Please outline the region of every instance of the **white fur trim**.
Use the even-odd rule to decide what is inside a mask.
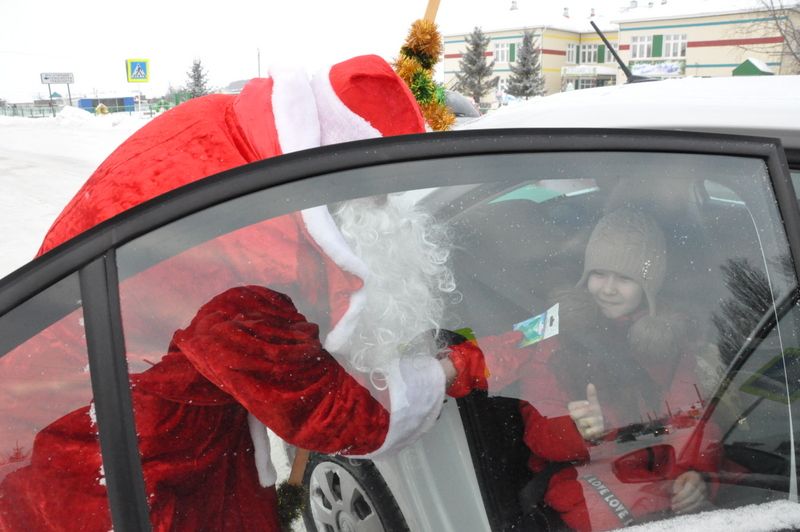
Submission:
[[[277,480],[277,473],[271,459],[269,437],[266,426],[252,414],[248,413],[248,424],[254,448],[254,457],[260,485],[266,487],[274,485]]]
[[[337,143],[381,137],[381,133],[362,117],[348,108],[336,94],[329,80],[329,70],[322,70],[312,77],[311,86],[315,97],[319,120],[321,134],[320,141],[323,146]]]
[[[273,81],[272,108],[275,120],[275,124],[282,153],[288,153],[320,146],[320,129],[314,97],[307,75],[303,70],[288,68],[273,68],[269,74]],[[260,485],[266,487],[274,485],[277,480],[277,473],[271,459],[269,437],[266,426],[254,416],[248,412],[248,425],[254,449],[254,459]]]
[[[303,70],[291,68],[272,68],[269,75],[273,80],[272,104],[276,127],[282,152],[287,153],[320,146],[320,126],[313,94],[307,74]]]
[[[340,267],[344,270],[357,276],[364,281],[370,273],[366,265],[352,250],[342,235],[328,209],[326,205],[322,205],[301,211],[302,218],[310,235],[322,249],[324,253]],[[363,288],[351,295],[348,309],[324,340],[323,345],[326,350],[335,354],[349,338],[356,326],[359,315],[363,309],[366,302],[366,295]]]
[[[430,428],[439,416],[445,397],[445,375],[439,361],[433,357],[405,357],[392,363],[387,376],[391,403],[389,428],[385,440],[379,449],[361,457],[372,458],[396,451],[412,443]]]

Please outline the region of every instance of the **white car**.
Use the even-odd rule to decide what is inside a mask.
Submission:
[[[465,301],[473,303],[453,306],[457,322],[485,335],[499,332],[542,306],[537,300],[550,283],[563,281],[566,270],[580,267],[580,241],[585,243],[585,216],[596,216],[604,199],[620,193],[621,188],[607,190],[604,180],[624,180],[630,197],[651,201],[666,217],[692,214],[700,222],[714,216],[715,236],[705,235],[728,252],[728,261],[751,247],[738,224],[748,221],[747,207],[733,190],[711,177],[728,171],[701,163],[695,149],[701,143],[717,155],[739,155],[737,144],[753,141],[744,137],[676,136],[665,132],[692,131],[777,139],[777,148],[771,157],[774,170],[800,183],[800,76],[729,78],[692,78],[645,82],[562,93],[499,109],[458,128],[492,151],[501,144],[514,153],[537,147],[557,153],[530,165],[531,181],[442,187],[422,201],[458,229],[459,238],[454,262]],[[513,394],[505,389],[490,400],[474,397],[447,404],[438,425],[423,441],[390,460],[367,463],[319,457],[318,474],[353,476],[371,496],[385,523],[401,513],[410,530],[506,530],[520,527],[517,494],[529,478],[519,479],[528,457],[518,429]],[[757,522],[762,531],[800,526],[800,508],[796,504],[796,468],[793,464],[783,490],[753,484],[728,486],[728,500],[721,496],[705,510],[717,509],[715,513],[678,517],[661,514],[676,523],[650,523],[653,530],[740,526],[749,530]],[[718,268],[724,261],[721,257],[701,275],[699,263],[680,273],[688,278],[678,295],[685,301],[692,295],[713,321],[711,301],[724,301],[725,289],[711,295],[713,286],[725,283]],[[347,510],[342,501],[323,495],[319,480],[312,480],[312,517],[305,520],[310,529],[337,529],[332,517]],[[746,418],[772,418],[776,413],[763,408],[736,418],[726,441],[732,456],[744,445],[732,428],[745,427]],[[475,156],[476,169],[459,160],[451,163],[472,175],[498,172]],[[764,369],[733,367],[725,370],[740,380],[752,379]],[[538,272],[539,282],[526,287],[528,273],[550,264],[554,273]],[[559,241],[562,245],[534,251],[538,239]],[[784,413],[785,432],[775,447],[794,440]],[[792,195],[786,182],[778,180],[772,193]],[[699,235],[686,232],[676,237],[683,248]],[[747,460],[772,463],[773,455],[752,454]],[[707,243],[694,242],[692,262]],[[390,488],[375,487],[378,471]],[[716,211],[729,212],[732,219],[722,223]],[[764,364],[763,354],[748,364]],[[363,519],[364,530],[374,529]],[[775,431],[763,425],[757,430]],[[383,525],[388,531],[397,525]]]
[[[800,77],[667,80],[571,92],[508,106],[470,123],[464,131],[362,141],[275,158],[216,175],[143,204],[49,252],[0,281],[0,392],[3,398],[0,428],[0,480],[30,463],[32,442],[43,426],[92,402],[101,444],[109,510],[116,530],[146,530],[160,523],[150,523],[128,377],[160,363],[148,353],[166,353],[173,332],[184,326],[195,308],[174,314],[175,302],[205,301],[216,294],[212,281],[185,287],[185,295],[165,302],[152,270],[172,265],[226,268],[217,239],[274,217],[351,198],[393,193],[413,195],[449,228],[457,292],[449,299],[441,326],[473,340],[488,353],[490,336],[505,334],[536,316],[550,316],[552,288],[575,285],[583,271],[584,251],[594,224],[605,214],[621,206],[645,209],[665,234],[669,267],[656,297],[686,317],[692,373],[678,373],[673,359],[663,359],[657,373],[643,373],[608,350],[584,365],[548,368],[558,383],[591,376],[602,406],[608,397],[628,394],[639,417],[607,416],[604,436],[587,445],[588,458],[559,460],[544,457],[567,444],[522,420],[552,398],[536,396],[543,370],[522,366],[513,382],[447,401],[437,422],[420,440],[393,456],[368,461],[313,454],[307,468],[308,508],[297,528],[329,532],[405,530],[438,532],[555,529],[583,520],[584,528],[605,529],[635,524],[656,529],[709,529],[780,530],[800,527],[796,460],[800,421],[800,309],[798,302],[800,211],[792,178],[800,180]],[[702,499],[685,514],[671,509],[678,476],[697,471]],[[689,392],[656,404],[645,400],[677,374]],[[575,473],[571,506],[554,508],[566,495],[551,486],[553,475]],[[253,249],[235,249],[238,265],[263,260]],[[564,320],[548,333],[568,339],[571,325]],[[312,303],[294,298],[300,313]],[[614,381],[625,373],[645,377]],[[217,255],[202,253],[208,244]]]

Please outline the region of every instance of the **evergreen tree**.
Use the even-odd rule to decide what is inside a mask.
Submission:
[[[188,80],[186,88],[190,98],[193,98],[210,93],[207,87],[207,75],[202,65],[201,60],[197,59],[192,62],[193,64],[191,70],[187,72]]]
[[[719,302],[720,312],[713,312],[712,320],[718,331],[717,343],[721,358],[726,366],[731,363],[741,347],[764,315],[771,310],[773,302],[781,296],[772,292],[768,278],[762,270],[754,266],[745,258],[728,259],[721,267],[725,284],[732,295]]]
[[[472,33],[466,37],[467,49],[459,63],[460,72],[456,74],[456,82],[455,89],[473,98],[476,102],[480,102],[481,97],[497,86],[498,77],[492,77],[494,60],[487,64],[485,55],[489,44],[490,39],[484,35],[479,27],[475,27]]]
[[[30,453],[24,451],[24,448],[20,446],[18,442],[17,442],[12,452],[5,461],[6,463],[19,462],[27,459]]]
[[[507,93],[513,96],[527,99],[531,97],[544,95],[544,79],[541,72],[540,51],[535,48],[533,40],[534,36],[532,31],[524,31],[523,40],[518,52],[516,63],[510,65],[511,74],[508,79]]]

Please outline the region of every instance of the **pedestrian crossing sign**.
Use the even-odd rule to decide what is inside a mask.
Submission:
[[[137,82],[149,82],[149,60],[145,59],[127,59],[126,63],[127,81],[132,83]]]

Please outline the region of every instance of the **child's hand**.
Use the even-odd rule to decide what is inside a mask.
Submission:
[[[679,514],[688,513],[699,509],[706,501],[707,487],[701,475],[695,471],[687,471],[678,476],[674,481],[672,489],[671,508],[674,513]]]
[[[581,435],[585,440],[590,441],[599,438],[604,433],[604,420],[601,408],[597,398],[597,394],[594,384],[588,383],[586,391],[587,400],[583,401],[573,401],[567,404],[569,413]]]

